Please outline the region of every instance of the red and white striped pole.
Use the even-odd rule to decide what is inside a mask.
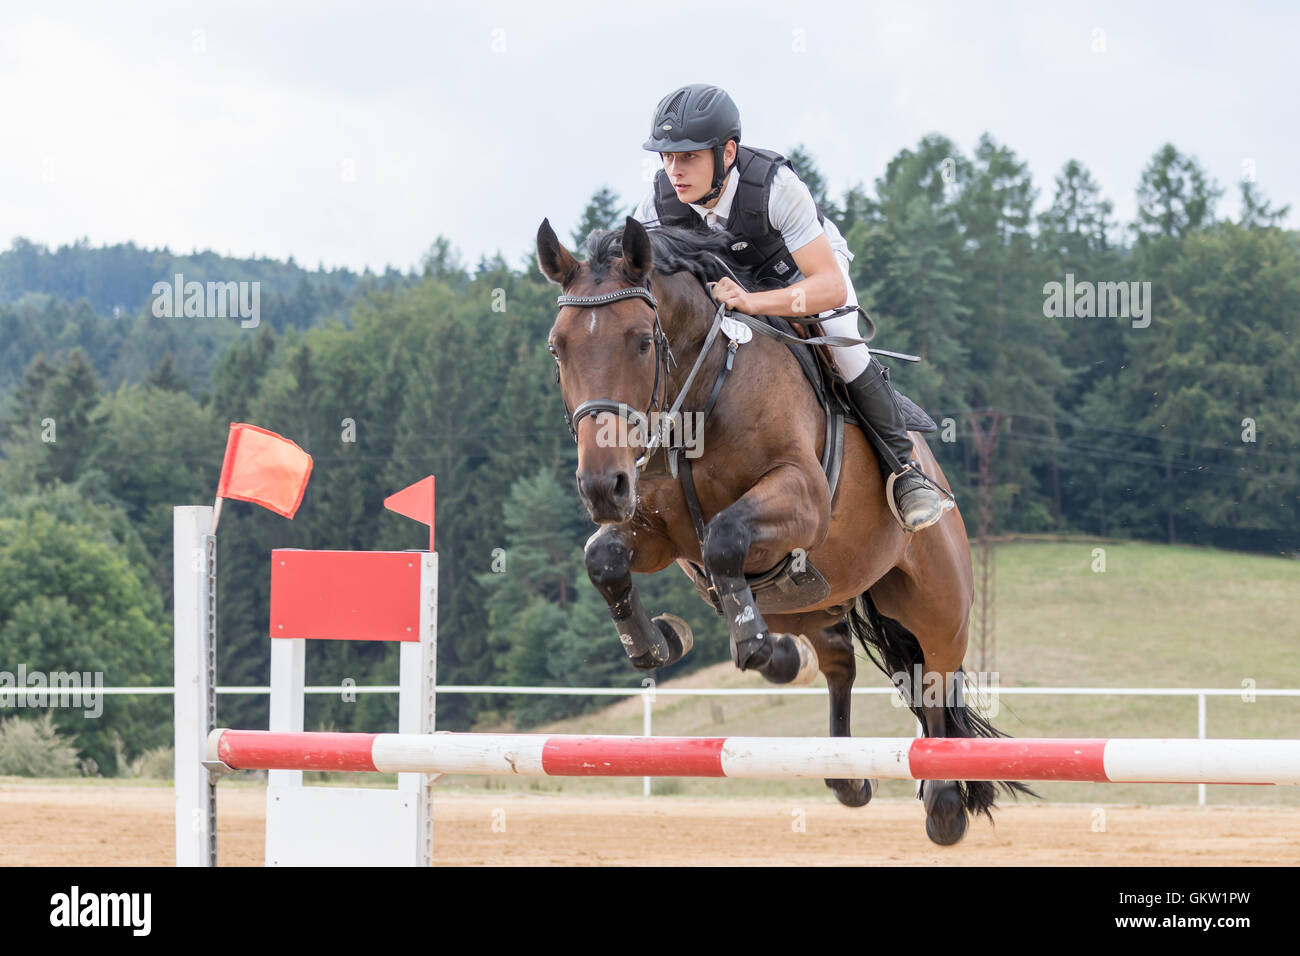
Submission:
[[[235,769],[270,769],[534,776],[627,776],[872,779],[924,779],[1300,785],[1300,740],[920,738],[695,738],[567,735],[282,733],[217,729],[208,738],[208,757]]]

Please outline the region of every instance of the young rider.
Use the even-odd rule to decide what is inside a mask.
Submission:
[[[754,269],[757,280],[785,287],[749,293],[727,277],[716,283],[713,294],[731,310],[751,315],[808,316],[858,304],[847,265],[853,256],[836,226],[819,211],[808,189],[784,157],[772,151],[740,145],[740,111],[724,89],[706,84],[692,84],[673,91],[658,103],[645,149],[660,153],[663,163],[650,192],[633,214],[640,222],[725,228],[739,237],[737,258]],[[906,531],[917,531],[938,521],[945,509],[942,497],[915,470],[905,419],[884,370],[864,344],[831,349],[855,409],[891,449],[901,466],[893,483],[895,512]],[[856,311],[819,320],[826,334],[858,337]]]

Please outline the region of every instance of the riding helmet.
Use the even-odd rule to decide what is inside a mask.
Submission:
[[[708,84],[692,84],[675,89],[660,101],[654,113],[651,132],[642,148],[656,152],[684,152],[711,148],[714,159],[714,172],[711,192],[697,202],[707,202],[719,194],[726,174],[723,164],[723,154],[726,142],[734,138],[739,145],[741,130],[739,109],[724,89]]]

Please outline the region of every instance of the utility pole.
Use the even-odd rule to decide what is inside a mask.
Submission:
[[[977,552],[979,556],[974,610],[971,629],[977,653],[978,670],[987,673],[994,670],[996,659],[995,608],[995,567],[992,538],[995,525],[993,494],[996,452],[1004,413],[989,409],[977,412],[969,412],[966,416],[976,446],[977,458],[976,478],[978,487]]]

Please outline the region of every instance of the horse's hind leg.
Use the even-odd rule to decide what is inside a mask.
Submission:
[[[847,624],[841,621],[822,630],[814,640],[820,669],[827,679],[830,704],[830,737],[850,737],[851,690],[856,676],[856,661],[851,637]],[[870,801],[878,784],[876,780],[828,779],[824,782],[832,789],[840,803],[850,807],[861,807]]]
[[[643,607],[631,577],[632,553],[625,536],[619,525],[605,525],[588,540],[585,551],[585,562],[589,578],[607,602],[624,648],[634,666],[640,669],[653,669],[674,663],[690,651],[693,645],[692,631],[685,621],[674,615],[666,614],[650,619]]]
[[[922,783],[920,793],[926,815],[925,831],[933,843],[946,846],[955,844],[963,838],[968,828],[968,811],[958,782],[951,780],[927,780]],[[949,737],[944,705],[925,704],[922,709],[926,737]]]
[[[856,663],[851,631],[843,615],[843,608],[834,609],[772,616],[770,623],[781,630],[809,635],[817,655],[818,667],[827,680],[830,704],[829,715],[829,736],[834,737],[850,737],[851,690],[856,676]],[[858,779],[826,779],[824,783],[834,791],[838,800],[846,806],[859,807],[869,802],[878,786],[878,781]]]

